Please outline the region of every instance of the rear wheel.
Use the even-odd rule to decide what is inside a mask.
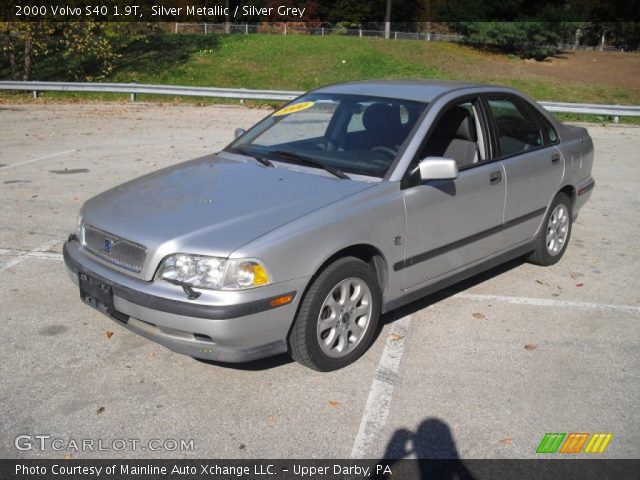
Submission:
[[[302,302],[289,337],[289,342],[293,358],[302,364],[318,371],[330,371],[344,367],[359,358],[368,348],[373,338],[379,322],[381,307],[381,295],[376,274],[368,264],[354,257],[346,257],[337,260],[321,272],[310,286]]]
[[[535,264],[545,266],[553,265],[560,260],[566,249],[570,238],[572,227],[572,217],[571,200],[566,194],[561,192],[554,199],[544,221],[543,226],[540,230],[535,240],[536,247],[534,251],[530,256],[528,260]]]

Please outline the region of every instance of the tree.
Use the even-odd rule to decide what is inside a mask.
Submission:
[[[112,71],[114,62],[118,55],[115,53],[114,40],[122,29],[132,29],[128,24],[86,21],[82,22],[0,22],[0,51],[9,64],[12,78],[16,80],[29,80],[33,77],[38,66],[37,60],[55,52],[63,61],[66,80],[94,80],[102,78]]]
[[[0,48],[4,57],[8,60],[11,70],[11,75],[14,80],[23,80],[25,81],[30,79],[35,58],[39,56],[47,54],[51,45],[50,35],[54,32],[54,28],[50,23],[30,22],[0,22]]]
[[[391,6],[392,0],[386,0],[385,17],[385,39],[389,39],[390,35],[391,21]]]
[[[539,60],[555,53],[559,43],[576,30],[576,23],[568,21],[576,17],[575,12],[565,9],[563,5],[551,0],[487,0],[475,3],[468,0],[456,0],[442,5],[439,13],[449,19],[456,20],[449,23],[454,30],[466,36],[470,43],[497,48],[507,53],[516,54],[523,57],[533,57]],[[471,18],[475,21],[465,21]]]
[[[65,61],[68,79],[90,81],[103,78],[112,71],[114,62],[118,55],[114,50],[113,41],[113,36],[108,34],[109,30],[113,31],[113,26],[108,23],[84,21],[86,22],[66,22],[62,24],[62,37],[61,41],[62,57]]]
[[[380,21],[375,16],[376,10],[371,2],[367,2],[359,0],[337,0],[333,2],[322,2],[320,9],[320,15],[329,22],[338,23],[347,28],[358,28],[364,23],[371,21]]]
[[[525,22],[461,22],[453,24],[454,29],[466,36],[469,43],[497,48],[507,53],[514,54],[528,58],[532,57],[541,60],[556,52],[558,43],[568,36],[570,31],[576,31],[572,24],[557,22],[542,22],[529,21]]]

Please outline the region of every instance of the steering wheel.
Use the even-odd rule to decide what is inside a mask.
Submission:
[[[383,153],[387,155],[391,158],[395,158],[397,152],[391,148],[390,147],[382,146],[374,146],[369,150]]]

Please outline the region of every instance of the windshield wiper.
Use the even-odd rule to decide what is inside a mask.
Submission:
[[[246,156],[248,156],[256,160],[263,165],[267,167],[274,167],[273,163],[270,160],[263,156],[251,153],[245,147],[239,146],[231,149],[232,152],[236,152]]]
[[[351,179],[343,171],[336,167],[331,166],[306,156],[292,152],[283,150],[273,150],[268,152],[268,154],[273,155],[312,166],[321,168],[341,179]]]

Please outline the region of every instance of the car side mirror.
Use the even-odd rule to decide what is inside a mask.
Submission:
[[[420,161],[418,166],[420,177],[422,181],[433,180],[452,180],[458,177],[458,169],[457,162],[452,159],[440,157],[427,157]]]
[[[245,130],[241,128],[237,128],[234,132],[234,135],[236,139],[240,137],[246,133],[246,130]]]

